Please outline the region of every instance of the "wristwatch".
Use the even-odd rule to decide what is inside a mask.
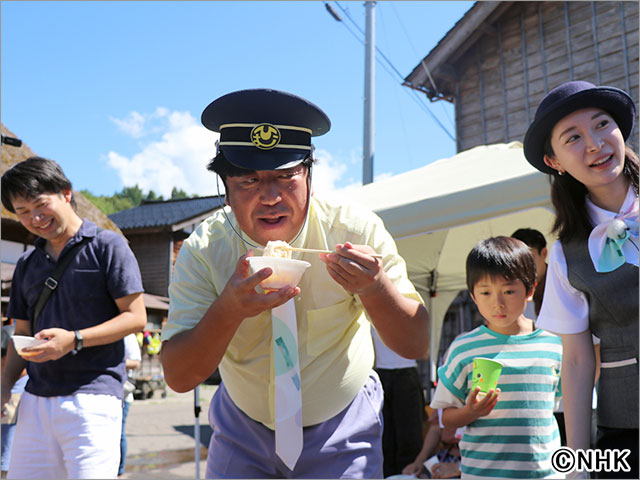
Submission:
[[[78,351],[82,350],[83,346],[83,338],[78,329],[74,331],[75,337],[75,350]]]

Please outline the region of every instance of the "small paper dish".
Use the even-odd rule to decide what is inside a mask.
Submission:
[[[438,463],[440,463],[440,461],[437,456],[433,456],[422,463],[427,471],[428,471],[431,476],[433,476],[432,468]]]
[[[12,335],[12,339],[17,353],[23,357],[29,357],[37,355],[42,352],[22,352],[23,349],[29,347],[36,347],[39,345],[46,343],[47,340],[41,339],[37,339],[31,336]]]
[[[253,274],[266,267],[271,268],[273,272],[271,276],[261,282],[259,286],[266,290],[277,290],[298,284],[304,272],[311,264],[305,261],[278,257],[270,257],[264,256],[260,257],[249,257],[248,260]]]

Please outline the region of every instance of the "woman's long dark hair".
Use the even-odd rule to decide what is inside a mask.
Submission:
[[[552,231],[557,234],[560,241],[567,242],[573,239],[587,239],[593,227],[586,209],[585,198],[588,192],[586,187],[580,182],[567,173],[563,175],[553,175],[551,182],[551,199],[556,212],[556,217]],[[623,172],[630,180],[636,194],[638,194],[639,159],[636,154],[629,146],[625,146],[625,160]],[[549,140],[545,144],[545,153],[550,156],[554,155]]]

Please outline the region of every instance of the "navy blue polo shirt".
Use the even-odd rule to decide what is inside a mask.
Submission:
[[[76,235],[66,243],[60,257],[73,245],[86,237],[91,238],[77,253],[63,274],[56,289],[45,305],[34,328],[34,333],[44,329],[56,327],[73,331],[98,325],[116,316],[120,313],[114,300],[131,294],[143,292],[142,281],[137,261],[124,237],[112,231],[102,230],[98,232],[95,224],[85,219]],[[41,363],[27,362],[29,379],[25,389],[32,394],[45,397],[69,395],[76,393],[108,394],[123,398],[123,384],[126,379],[124,345],[121,340],[110,344],[84,348],[78,352],[72,351],[58,360]],[[45,280],[55,270],[56,262],[44,249],[46,241],[40,237],[35,243],[35,248],[25,254],[18,260],[13,277],[7,316],[14,319],[29,320],[33,317],[34,308]]]

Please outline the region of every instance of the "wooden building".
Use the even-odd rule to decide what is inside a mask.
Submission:
[[[157,295],[166,297],[176,258],[182,243],[200,222],[209,216],[224,203],[224,198],[211,196],[206,197],[158,201],[145,201],[139,206],[109,215],[109,218],[117,224],[127,238],[140,266],[145,291]]]
[[[405,79],[404,85],[424,92],[431,101],[443,100],[455,103],[457,152],[479,145],[523,140],[527,127],[533,119],[537,106],[545,94],[559,84],[572,80],[586,80],[598,85],[610,85],[628,91],[638,106],[639,14],[638,1],[502,2],[481,2],[476,3],[439,42]],[[629,143],[638,151],[638,126],[637,122]]]

